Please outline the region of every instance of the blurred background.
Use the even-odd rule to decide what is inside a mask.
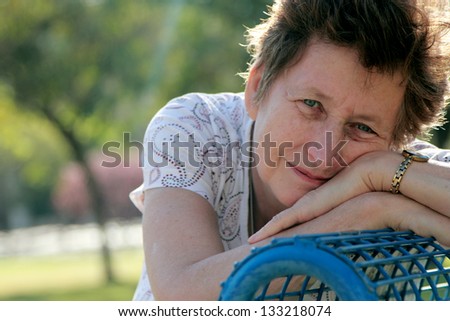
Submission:
[[[237,74],[246,70],[248,56],[243,46],[245,26],[253,26],[263,18],[269,0],[0,0],[0,300],[130,300],[139,277],[143,258],[141,244],[140,215],[127,196],[142,181],[138,158],[140,142],[149,121],[156,111],[173,97],[192,91],[210,92],[243,91],[243,81]],[[439,145],[449,147],[445,131],[439,130],[432,140]],[[104,151],[106,146],[121,157],[121,161],[113,166],[103,166],[117,160]]]
[[[0,300],[130,300],[141,271],[142,259],[140,215],[127,195],[142,182],[136,144],[141,141],[146,127],[153,114],[171,98],[191,91],[214,92],[243,90],[243,80],[236,74],[246,70],[248,57],[243,47],[245,26],[253,26],[263,17],[269,0],[39,0],[0,0]],[[109,152],[123,155],[120,162],[114,166],[102,166],[103,161],[112,164],[116,159],[102,152],[109,142]]]

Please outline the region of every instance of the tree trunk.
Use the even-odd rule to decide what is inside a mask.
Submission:
[[[84,171],[87,182],[87,188],[91,198],[91,204],[95,219],[99,226],[99,230],[101,243],[101,254],[103,262],[105,278],[107,282],[114,282],[115,278],[112,265],[111,250],[108,241],[106,230],[107,213],[106,212],[106,202],[100,187],[89,165],[86,150],[81,142],[76,137],[73,132],[62,123],[51,111],[46,108],[41,109],[46,117],[58,130],[64,138],[71,150],[75,159],[80,165]]]

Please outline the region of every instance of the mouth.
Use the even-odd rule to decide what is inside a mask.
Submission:
[[[315,175],[305,169],[298,166],[295,166],[289,163],[287,163],[289,167],[293,170],[295,174],[304,180],[316,186],[317,187],[327,182],[330,178],[331,177],[326,177],[318,175]]]

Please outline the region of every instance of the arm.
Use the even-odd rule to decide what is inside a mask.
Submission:
[[[271,221],[251,238],[249,242],[256,242],[297,224],[304,223],[331,211],[340,205],[362,194],[373,192],[385,192],[389,191],[393,175],[404,157],[396,153],[379,151],[366,154],[356,160],[332,179],[325,184],[305,195],[292,207],[282,212]],[[414,201],[421,208],[428,208],[448,219],[450,218],[450,171],[449,164],[440,162],[431,161],[427,163],[413,163],[408,170],[401,183],[400,189],[401,195],[394,195],[394,201],[404,197]],[[390,215],[386,217],[385,226],[395,225],[395,214],[389,210]],[[439,230],[429,233],[435,236],[444,234]],[[394,202],[393,207],[401,211],[400,206]],[[448,244],[448,240],[437,239]]]
[[[215,215],[209,203],[195,193],[183,189],[166,188],[147,190],[145,197],[144,234],[144,247],[149,276],[156,299],[161,300],[217,300],[221,289],[220,283],[226,279],[233,269],[233,263],[241,260],[249,254],[252,247],[266,245],[270,240],[264,240],[253,245],[245,245],[229,251],[224,251],[219,236]],[[286,237],[299,234],[371,229],[390,227],[397,229],[411,228],[419,234],[428,235],[440,231],[438,238],[446,238],[449,245],[450,240],[447,232],[450,228],[450,220],[426,207],[403,196],[380,192],[363,194],[306,223],[295,226],[276,235],[278,237]],[[388,225],[386,219],[391,218]]]
[[[330,211],[312,220],[296,226],[290,229],[286,230],[287,234],[295,233],[299,234],[322,233],[357,230],[379,229],[388,227],[397,230],[411,230],[420,235],[425,236],[434,236],[444,244],[450,245],[450,237],[448,232],[450,229],[450,219],[404,196],[381,192],[372,192],[360,195],[342,204]]]
[[[219,235],[216,216],[210,204],[204,199],[193,192],[177,188],[148,189],[145,193],[145,209],[143,225],[144,233],[144,247],[147,266],[152,289],[157,300],[217,300],[221,289],[219,284],[226,279],[233,269],[233,263],[242,259],[249,254],[252,246],[247,245],[228,251],[224,251]],[[266,242],[263,242],[255,245],[261,245]]]
[[[216,215],[208,202],[197,194],[187,190],[176,188],[149,189],[145,193],[145,210],[143,224],[145,260],[153,292],[157,300],[217,300],[221,290],[220,283],[226,280],[233,269],[234,263],[245,258],[253,247],[266,245],[270,240],[265,240],[252,245],[244,245],[228,251],[224,251],[218,232]],[[301,233],[326,231],[326,225],[316,224],[295,226],[290,231],[284,231],[277,236],[286,237]],[[347,226],[340,229],[338,221],[332,230],[344,230]],[[280,289],[270,288],[276,292]],[[363,221],[369,226],[368,220]]]

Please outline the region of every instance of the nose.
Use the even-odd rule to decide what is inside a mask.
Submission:
[[[307,167],[318,168],[323,175],[329,175],[334,174],[342,168],[348,165],[343,155],[343,149],[347,142],[344,138],[344,134],[343,131],[336,127],[333,128],[329,127],[327,128],[322,128],[316,131],[312,138],[303,147],[304,162]]]

